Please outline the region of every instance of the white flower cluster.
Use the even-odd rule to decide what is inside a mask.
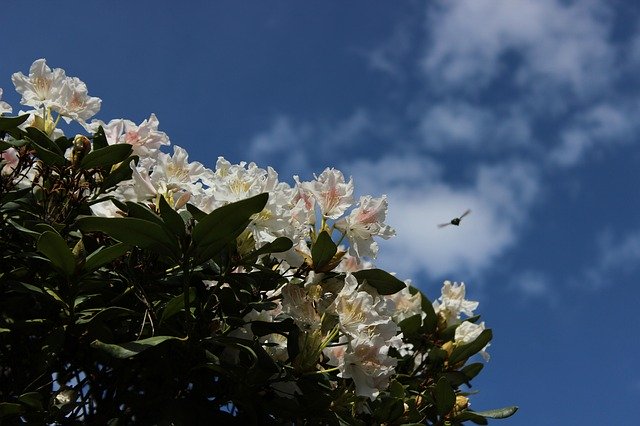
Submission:
[[[340,246],[332,270],[344,273],[328,279],[323,273],[306,272],[272,293],[278,308],[268,311],[252,311],[244,317],[247,325],[232,332],[231,336],[248,339],[255,338],[249,325],[253,321],[277,321],[290,317],[301,330],[299,369],[317,368],[322,359],[339,371],[338,377],[353,379],[357,395],[373,400],[387,387],[398,361],[388,353],[393,347],[400,353],[411,353],[412,349],[405,344],[398,323],[417,314],[424,318],[420,293],[411,292],[409,287],[391,296],[382,296],[372,287],[358,281],[352,272],[372,267],[371,261],[378,255],[378,247],[374,237],[389,238],[395,235],[395,230],[385,223],[388,204],[385,194],[378,198],[367,195],[355,202],[353,179],[347,181],[340,170],[327,168],[311,181],[302,181],[295,175],[293,185],[279,181],[277,172],[270,167],[263,169],[252,163],[233,164],[219,156],[214,171],[190,159],[186,150],[175,145],[171,155],[161,151],[161,147],[171,145],[168,136],[158,129],[159,123],[154,114],[139,124],[124,119],[86,121],[99,110],[101,99],[88,96],[86,85],[77,78],[66,77],[63,70],[49,68],[43,58],[33,63],[28,77],[20,73],[13,74],[13,81],[22,98],[22,104],[35,108],[25,125],[37,126],[50,135],[56,135],[58,119],[75,120],[94,133],[102,126],[109,145],[129,144],[139,161],[130,163],[132,178],[119,184],[110,195],[118,200],[138,202],[158,206],[161,196],[177,211],[185,210],[187,202],[207,213],[227,204],[263,193],[269,193],[268,202],[263,211],[255,215],[246,232],[239,239],[239,250],[251,251],[279,237],[286,237],[294,241],[293,249],[279,256],[286,268],[296,268],[311,261],[311,247],[320,233],[326,231],[338,244],[345,243],[349,248]],[[465,286],[446,281],[439,301],[434,302],[434,309],[447,325],[459,323],[461,313],[471,316],[479,303],[465,300]],[[261,341],[275,360],[287,360],[287,341],[281,334],[261,336]],[[463,320],[455,334],[455,344],[472,342],[484,329],[484,325]],[[121,213],[110,200],[90,205],[94,215],[114,218]],[[17,162],[17,150],[10,148],[1,154],[3,173],[10,172]],[[0,114],[12,111],[10,106],[0,101]],[[335,325],[323,328],[327,317],[334,318]],[[209,286],[217,285],[214,281],[204,283]],[[54,121],[51,111],[59,113]]]
[[[468,321],[461,321],[461,314],[464,313],[468,318],[474,315],[473,311],[478,307],[479,302],[466,300],[465,295],[466,291],[464,283],[452,283],[446,280],[442,288],[441,297],[432,303],[436,314],[445,321],[447,326],[459,323],[455,333],[454,343],[459,345],[470,343],[474,341],[486,327],[484,321],[478,324]],[[486,351],[488,344],[480,353],[487,362],[489,359],[489,355]]]

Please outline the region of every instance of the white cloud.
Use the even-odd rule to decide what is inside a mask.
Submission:
[[[609,277],[615,273],[619,276],[620,273],[629,273],[637,269],[640,261],[640,230],[634,230],[623,236],[615,235],[610,231],[605,231],[600,234],[597,241],[598,253],[596,260],[593,262],[591,267],[587,268],[584,274],[584,278],[576,284],[582,288],[586,285],[592,289],[599,289],[611,285]]]
[[[286,115],[281,115],[275,118],[268,129],[255,135],[249,143],[248,158],[258,158],[266,164],[279,164],[280,171],[286,179],[292,174],[298,174],[304,171],[312,171],[311,166],[330,160],[335,164],[338,153],[359,143],[374,127],[372,119],[367,111],[359,109],[344,119],[331,123],[298,123]]]
[[[560,136],[560,144],[550,152],[550,159],[559,166],[572,166],[582,159],[588,150],[598,145],[609,143],[622,143],[633,141],[633,133],[638,127],[636,118],[638,111],[636,106],[622,103],[615,105],[606,103],[590,106],[586,111],[576,115],[575,119],[563,130]]]
[[[492,83],[498,78],[507,79],[520,88],[567,88],[573,95],[583,96],[610,82],[614,50],[608,40],[609,20],[605,8],[595,1],[565,2],[558,0],[497,0],[493,1],[473,0],[439,2],[439,7],[429,8],[426,27],[429,32],[429,44],[422,61],[422,68],[437,86],[446,90],[457,89],[473,92]],[[514,73],[512,66],[506,67],[505,60],[510,56],[517,66]],[[547,92],[547,98],[555,93]]]
[[[544,300],[550,304],[557,305],[557,296],[551,285],[551,280],[543,273],[539,271],[528,270],[514,276],[509,283],[512,289],[516,291],[521,295],[522,301],[527,301],[531,299]]]
[[[532,138],[530,119],[521,111],[514,108],[504,111],[498,111],[493,107],[485,105],[474,105],[469,102],[457,101],[458,102],[444,101],[428,107],[419,121],[418,132],[423,144],[431,150],[439,151],[457,145],[476,150],[489,148],[490,149],[502,148],[506,146],[519,147],[529,144]]]
[[[435,278],[465,279],[479,275],[492,265],[516,239],[519,226],[526,217],[529,206],[534,199],[538,189],[537,173],[530,165],[519,162],[510,162],[505,164],[479,166],[473,183],[460,187],[448,185],[430,170],[429,162],[419,158],[396,158],[390,157],[372,163],[360,162],[351,169],[356,185],[364,184],[364,188],[377,188],[379,193],[388,193],[389,207],[388,223],[396,228],[398,237],[381,243],[379,265],[409,278],[423,272]],[[426,166],[422,177],[414,175],[406,181],[389,179],[383,171],[389,170],[399,163],[406,170],[414,170],[422,164]],[[440,229],[437,225],[460,215],[468,208],[472,209],[472,214],[465,218],[459,227],[451,226]]]

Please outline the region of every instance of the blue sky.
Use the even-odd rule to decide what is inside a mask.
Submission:
[[[154,112],[173,143],[189,150],[190,158],[213,168],[217,157],[274,166],[284,181],[296,173],[305,179],[331,165],[354,177],[358,192],[389,196],[389,223],[397,229],[397,238],[381,243],[378,265],[410,279],[434,299],[444,279],[466,282],[470,299],[481,301],[479,310],[495,337],[489,352],[493,357],[474,386],[473,408],[478,410],[513,404],[522,407],[516,417],[501,424],[632,424],[640,413],[640,374],[634,364],[640,349],[635,310],[640,298],[636,277],[640,269],[639,171],[640,5],[631,1],[496,0],[376,2],[204,1],[181,4],[159,1],[30,2],[4,0],[0,17],[0,88],[4,89],[3,99],[19,109],[19,99],[9,79],[13,71],[27,72],[32,61],[41,58],[86,82],[90,94],[104,100],[97,119],[128,118],[138,123]],[[473,210],[459,228],[435,226],[469,209]]]

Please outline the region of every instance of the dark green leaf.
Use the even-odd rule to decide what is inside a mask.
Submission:
[[[42,399],[42,395],[37,392],[30,392],[22,395],[17,399],[23,403],[36,410],[42,410],[43,408]]]
[[[387,272],[379,269],[370,269],[368,270],[363,270],[355,272],[353,274],[361,285],[365,282],[376,289],[380,295],[389,295],[394,294],[402,290],[406,287],[405,283]]]
[[[98,149],[95,149],[87,154],[82,160],[79,166],[84,169],[88,169],[101,167],[106,168],[123,161],[128,157],[132,150],[132,146],[129,144],[117,144]]]
[[[436,409],[439,415],[444,416],[451,412],[455,404],[456,398],[455,392],[445,377],[441,377],[438,381],[435,387],[434,392],[434,397],[436,405]]]
[[[94,150],[98,150],[104,148],[108,146],[108,142],[102,126],[99,126],[98,130],[94,133],[93,138],[93,148]]]
[[[135,311],[121,307],[115,306],[104,308],[100,308],[88,309],[77,313],[76,324],[84,324],[89,323],[97,319],[105,321],[109,320],[113,318],[125,316],[135,316],[140,314]]]
[[[449,358],[449,363],[452,365],[465,360],[474,355],[480,351],[489,343],[492,338],[492,333],[491,329],[487,329],[481,332],[481,333],[474,341],[464,345],[455,347],[452,352]]]
[[[76,260],[71,250],[67,245],[64,239],[57,233],[50,231],[45,231],[40,237],[37,244],[38,250],[44,254],[52,263],[55,267],[64,273],[68,277],[74,274],[76,264]]]
[[[429,333],[433,333],[436,331],[438,322],[438,317],[434,310],[432,302],[421,292],[422,297],[421,302],[422,311],[426,314],[426,316],[423,321],[425,332]]]
[[[143,219],[157,224],[164,228],[164,223],[161,217],[154,212],[146,206],[142,204],[128,201],[126,203],[128,216],[134,218]]]
[[[236,239],[246,228],[249,224],[253,215],[262,211],[268,200],[268,193],[263,193],[248,199],[229,204],[213,211],[197,223],[192,232],[192,236],[199,260],[208,260],[219,252],[223,247]]]
[[[37,157],[41,159],[45,163],[49,165],[65,165],[67,161],[62,154],[57,154],[57,153],[42,146],[35,142],[32,142],[35,148]]]
[[[496,419],[502,419],[507,418],[511,416],[517,412],[518,408],[517,406],[508,406],[510,407],[505,407],[497,409],[490,410],[478,412],[474,412],[478,415],[485,417]]]
[[[10,117],[4,116],[0,117],[0,131],[6,131],[11,129],[16,128],[23,123],[29,118],[30,114],[26,114],[14,117]]]
[[[52,140],[43,132],[39,129],[34,127],[27,127],[26,130],[29,137],[35,144],[59,156],[63,156],[63,152],[57,144]]]
[[[275,240],[264,245],[259,249],[253,252],[246,256],[242,261],[247,262],[253,261],[264,254],[285,252],[293,247],[293,242],[289,238],[283,237],[279,237],[275,239]]]
[[[103,182],[101,186],[101,190],[104,191],[114,186],[123,181],[131,179],[133,172],[130,165],[132,161],[137,165],[139,158],[138,156],[131,156],[123,161],[117,166],[115,170],[111,171],[106,177]]]
[[[175,236],[179,238],[183,238],[186,234],[185,227],[185,223],[182,218],[167,202],[164,196],[160,196],[159,205],[160,214],[164,223],[168,229],[172,231]]]
[[[92,272],[120,257],[128,251],[130,246],[124,243],[118,243],[108,247],[102,247],[87,256],[84,267],[84,272]]]
[[[335,255],[337,251],[337,247],[330,235],[326,231],[322,231],[318,236],[311,248],[313,266],[315,270],[319,270],[328,264]]]
[[[186,206],[187,209],[191,214],[196,221],[200,221],[204,219],[207,215],[206,213],[202,211],[194,205],[187,203]]]
[[[484,364],[480,363],[474,363],[467,365],[461,369],[461,371],[467,378],[467,380],[470,380],[477,376],[481,371],[484,367]]]
[[[2,402],[4,403],[0,403],[0,418],[7,416],[18,414],[22,413],[24,410],[23,406],[21,404]]]
[[[16,200],[26,195],[33,190],[32,189],[31,187],[21,189],[17,190],[8,192],[4,194],[3,195],[0,199],[0,203],[4,203]]]
[[[417,334],[420,330],[422,323],[422,319],[420,314],[416,314],[403,320],[398,324],[403,332],[404,336],[409,336]]]
[[[454,418],[456,419],[455,420],[462,422],[467,421],[471,421],[476,424],[481,425],[487,425],[488,421],[482,416],[472,411],[464,411]]]
[[[257,336],[261,336],[276,333],[274,334],[287,335],[293,328],[297,328],[296,327],[292,319],[288,318],[283,321],[277,322],[251,321],[251,326],[252,332]]]
[[[73,146],[73,141],[70,140],[63,136],[59,137],[54,141],[55,143],[63,153],[69,148]]]
[[[157,336],[136,341],[119,344],[110,344],[102,342],[99,340],[95,340],[91,343],[91,347],[101,350],[116,358],[123,359],[132,357],[148,349],[156,346],[168,340],[176,340],[185,341],[187,338],[180,338],[173,336]]]
[[[161,318],[161,323],[184,309],[184,294],[179,294],[167,302],[163,310]],[[195,292],[195,288],[191,287],[189,290],[189,302],[192,303],[195,299],[196,294]]]
[[[75,221],[78,228],[84,232],[99,231],[107,234],[117,240],[131,245],[154,250],[173,256],[177,256],[178,249],[175,241],[171,239],[160,225],[146,220],[128,217],[122,218],[84,217]]]

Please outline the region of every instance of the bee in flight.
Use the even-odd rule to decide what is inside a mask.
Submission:
[[[450,222],[436,225],[440,228],[450,225],[460,226],[459,225],[462,219],[463,218],[468,215],[471,211],[472,210],[468,209],[459,217],[453,218]]]

